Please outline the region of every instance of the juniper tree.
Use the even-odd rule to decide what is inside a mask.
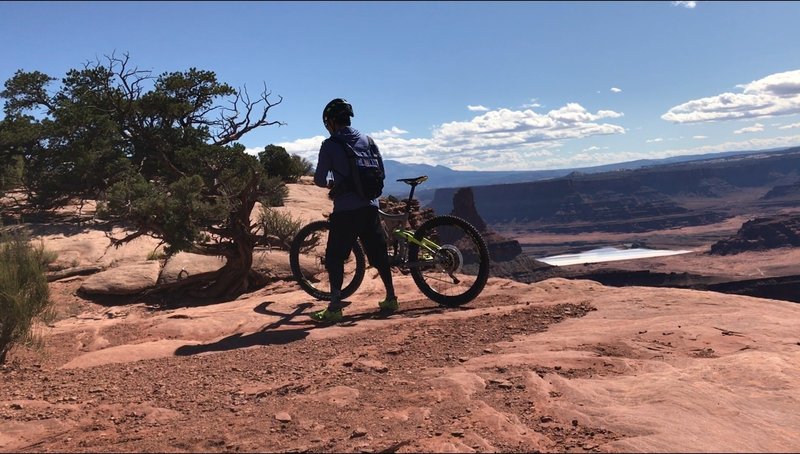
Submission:
[[[76,200],[97,199],[100,216],[111,224],[128,226],[127,234],[111,238],[116,247],[145,234],[164,241],[167,254],[183,251],[224,257],[227,263],[218,271],[192,277],[180,285],[194,287],[211,297],[236,295],[248,289],[256,276],[251,271],[253,250],[265,237],[250,217],[256,203],[263,199],[267,205],[280,204],[287,190],[278,177],[271,177],[257,157],[247,154],[239,139],[256,128],[283,124],[268,118],[268,111],[282,102],[281,96],[274,103],[266,87],[257,98],[251,98],[246,89],[236,89],[217,80],[215,72],[193,68],[179,72],[166,72],[154,77],[153,72],[132,66],[128,55],[112,55],[68,71],[55,91],[49,87],[56,79],[37,71],[18,71],[4,85],[4,118],[0,124],[0,157],[9,162],[12,157],[23,159],[23,184],[34,206],[45,210]]]

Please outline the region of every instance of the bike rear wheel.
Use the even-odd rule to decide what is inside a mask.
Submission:
[[[330,223],[326,220],[312,222],[300,229],[294,238],[290,246],[289,256],[290,266],[294,277],[302,289],[315,298],[322,300],[330,301],[332,296],[329,278],[325,263],[325,254],[329,233]],[[344,265],[344,279],[341,294],[342,299],[349,297],[356,291],[363,281],[366,266],[364,253],[360,242],[356,241]]]
[[[463,219],[453,216],[437,216],[423,223],[414,234],[415,239],[423,243],[432,242],[438,247],[427,248],[414,243],[409,243],[409,257],[411,274],[420,291],[430,299],[442,305],[452,307],[463,305],[473,300],[484,288],[488,278],[490,265],[488,249],[484,240],[476,228]]]

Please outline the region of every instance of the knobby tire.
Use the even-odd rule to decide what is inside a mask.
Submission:
[[[298,284],[303,290],[316,299],[330,301],[332,297],[331,292],[317,287],[311,277],[304,274],[300,258],[305,253],[301,250],[304,243],[315,234],[326,235],[330,228],[330,222],[325,219],[308,224],[300,229],[293,239],[290,247],[289,258],[291,271]],[[352,280],[345,282],[341,291],[341,298],[344,299],[354,294],[361,284],[365,275],[366,264],[365,257],[360,241],[356,241],[350,256],[355,258],[356,264]],[[312,259],[317,260],[324,259],[324,255]],[[325,274],[327,279],[327,269],[321,268]]]
[[[415,232],[415,239],[421,240],[432,235],[438,228],[449,227],[461,230],[474,244],[476,249],[477,271],[474,275],[475,279],[465,292],[454,295],[446,295],[433,288],[425,279],[426,270],[420,266],[411,267],[411,274],[416,285],[425,296],[442,305],[450,307],[460,306],[471,301],[479,295],[484,288],[488,279],[490,268],[489,253],[485,241],[475,227],[459,217],[447,215],[441,215],[424,222]],[[421,249],[417,244],[409,243],[409,261],[418,263],[423,260]]]

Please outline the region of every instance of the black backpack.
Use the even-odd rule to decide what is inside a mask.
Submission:
[[[385,175],[382,158],[371,137],[367,136],[369,143],[369,149],[365,152],[357,152],[344,140],[339,137],[331,137],[332,140],[340,144],[345,150],[348,156],[350,165],[350,175],[344,182],[346,188],[366,199],[371,200],[380,197],[383,191]]]

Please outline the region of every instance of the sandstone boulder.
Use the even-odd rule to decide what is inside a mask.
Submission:
[[[210,256],[181,252],[168,259],[161,272],[158,283],[173,283],[190,276],[215,271],[225,265],[225,258]]]
[[[157,261],[147,261],[115,267],[91,276],[84,281],[79,290],[85,294],[106,295],[125,295],[136,294],[154,286],[157,282],[161,264]]]

